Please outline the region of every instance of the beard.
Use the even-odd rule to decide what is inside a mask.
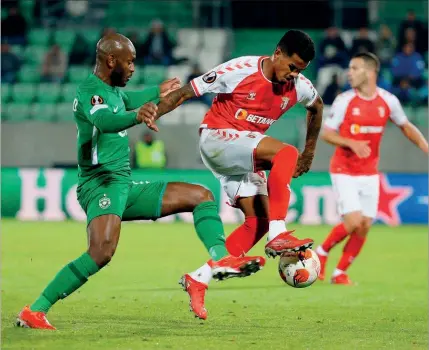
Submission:
[[[125,77],[125,73],[122,67],[118,65],[117,64],[113,70],[112,70],[110,78],[113,86],[117,86],[124,87],[126,84]]]

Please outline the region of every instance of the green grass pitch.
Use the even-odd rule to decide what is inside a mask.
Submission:
[[[55,332],[24,329],[13,327],[16,314],[24,305],[32,302],[60,267],[82,253],[86,246],[85,224],[73,222],[49,223],[26,223],[4,220],[2,227],[2,286],[2,349],[217,349],[428,349],[428,228],[423,226],[374,227],[363,251],[350,270],[350,277],[359,284],[355,287],[335,286],[319,281],[307,289],[293,289],[282,282],[277,273],[277,260],[268,260],[266,268],[252,277],[211,283],[206,300],[209,316],[205,322],[194,319],[188,308],[187,294],[180,290],[177,283],[182,273],[194,269],[204,262],[207,256],[190,224],[148,224],[128,223],[124,225],[117,253],[110,265],[93,277],[81,290],[55,305],[49,314],[49,321],[59,329]],[[312,236],[319,244],[330,228],[326,226],[314,227],[291,225],[300,237]],[[337,246],[329,260],[328,271],[332,271],[342,249]],[[262,241],[251,253],[264,254]],[[228,233],[234,226],[226,226]]]

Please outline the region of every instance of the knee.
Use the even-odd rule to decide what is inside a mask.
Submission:
[[[285,146],[278,151],[276,155],[281,154],[288,158],[289,160],[292,159],[298,159],[299,155],[299,151],[298,150],[295,146],[287,144]]]
[[[345,218],[344,223],[346,230],[349,234],[358,230],[361,228],[363,221],[363,219],[361,215],[359,214],[355,214],[351,215],[347,215]]]
[[[204,187],[199,185],[196,185],[196,189],[193,191],[192,196],[192,204],[194,208],[200,204],[201,203],[205,202],[214,201],[214,197],[211,191]]]
[[[369,220],[364,218],[362,221],[360,226],[356,231],[357,234],[362,237],[366,237],[369,231],[372,224],[372,220]]]
[[[98,266],[101,268],[108,264],[111,260],[116,250],[116,243],[113,242],[109,240],[104,240],[101,245],[97,247],[90,246],[88,250],[88,252]]]

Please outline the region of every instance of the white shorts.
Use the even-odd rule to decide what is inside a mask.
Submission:
[[[330,174],[334,191],[337,197],[337,201],[338,211],[340,215],[344,215],[353,212],[357,211],[361,212],[364,217],[375,218],[378,212],[379,194],[379,175],[359,176],[354,176],[342,174]]]
[[[257,195],[268,195],[267,186],[267,181],[265,172],[255,172],[254,155],[259,142],[266,136],[258,132],[240,131],[232,129],[202,129],[201,132],[199,146],[202,159],[207,168],[211,170],[215,176],[220,181],[223,188],[230,200],[230,204],[234,206],[237,199],[241,197],[249,197]]]

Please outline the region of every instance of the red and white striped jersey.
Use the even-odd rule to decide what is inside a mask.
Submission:
[[[357,140],[366,140],[370,141],[371,155],[367,158],[360,158],[353,152],[349,148],[337,147],[331,161],[330,169],[331,173],[338,173],[350,175],[373,175],[378,173],[379,151],[381,141],[385,126],[390,118],[397,125],[404,125],[408,120],[397,97],[383,89],[377,87],[377,93],[372,99],[366,99],[362,97],[354,90],[349,90],[337,96],[331,108],[330,114],[324,123],[324,127],[337,131],[340,136]]]
[[[285,84],[274,84],[262,74],[262,60],[270,58],[266,56],[244,56],[229,61],[220,65],[203,75],[192,80],[191,84],[197,96],[207,93],[217,93],[210,108],[206,114],[201,125],[202,128],[221,129],[229,128],[241,131],[255,131],[263,133],[288,110],[298,102],[307,107],[314,103],[317,97],[317,93],[311,82],[301,74],[295,79]]]

